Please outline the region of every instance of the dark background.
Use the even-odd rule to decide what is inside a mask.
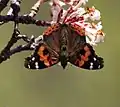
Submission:
[[[59,66],[57,65],[49,69],[43,70],[28,70],[23,67],[24,62],[24,58],[31,54],[29,52],[25,52],[18,54],[14,55],[11,59],[5,62],[0,65],[0,107],[120,107],[120,46],[120,31],[119,27],[120,23],[119,19],[120,19],[120,0],[89,0],[89,6],[95,5],[94,6],[101,11],[104,30],[106,34],[105,42],[101,44],[96,47],[96,51],[100,56],[104,57],[105,66],[102,70],[96,71],[90,71],[79,69],[73,66],[68,66],[66,70],[64,70]],[[12,29],[13,24],[11,22],[0,27],[0,49],[2,49],[10,38],[12,33]],[[43,29],[34,25],[20,25],[20,27],[22,34],[26,34],[30,36],[33,34],[37,36],[42,33]],[[36,18],[48,20],[49,18],[49,7],[47,3],[41,6],[39,14]],[[21,14],[28,13],[30,9],[36,1],[23,0],[21,6]],[[23,43],[21,40],[19,43]],[[7,8],[6,10],[3,12],[6,12]]]

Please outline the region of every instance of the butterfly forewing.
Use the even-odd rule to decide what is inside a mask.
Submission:
[[[48,46],[50,48],[58,53],[60,52],[60,25],[59,24],[56,24],[52,25],[52,26],[47,28],[43,34],[44,41]],[[47,32],[47,33],[46,34],[46,32]]]
[[[81,36],[77,31],[76,33],[75,29],[70,26],[69,25],[70,35],[68,35],[68,50],[70,55],[69,55],[70,57],[72,53],[73,54],[85,44],[83,43],[86,43],[85,35],[83,36]]]

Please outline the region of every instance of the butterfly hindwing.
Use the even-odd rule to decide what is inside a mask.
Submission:
[[[103,66],[104,61],[103,63],[103,58],[99,57],[96,55],[94,49],[93,51],[93,47],[86,43],[82,46],[82,47],[79,52],[78,51],[74,57],[73,55],[70,59],[70,62],[74,65],[81,68],[91,70],[95,70],[103,68],[104,64]]]
[[[32,57],[27,57],[25,60],[25,67],[31,69],[42,69],[50,67],[58,63],[58,61],[59,63],[58,58],[55,57],[54,54],[52,54],[46,46],[42,44],[43,45],[40,44],[33,54],[33,55],[30,56]]]

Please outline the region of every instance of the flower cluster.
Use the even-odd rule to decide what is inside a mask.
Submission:
[[[58,22],[62,24],[63,23],[68,24],[72,24],[72,25],[76,24],[85,30],[86,39],[87,43],[91,44],[92,45],[97,45],[99,43],[104,41],[105,34],[104,33],[102,30],[102,24],[100,20],[101,20],[101,17],[99,9],[98,11],[93,5],[90,9],[90,7],[85,7],[87,1],[88,3],[88,0],[64,0],[62,1],[58,0],[51,0],[49,4],[51,5],[52,21],[51,23],[56,23]],[[68,9],[65,9],[62,7],[66,5],[70,6],[69,7]]]

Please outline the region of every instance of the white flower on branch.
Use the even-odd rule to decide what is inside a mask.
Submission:
[[[98,44],[99,43],[104,41],[105,34],[104,33],[102,30],[103,27],[101,21],[100,22],[101,16],[100,11],[95,8],[94,6],[90,7],[88,7],[86,8],[85,6],[88,1],[89,0],[61,0],[63,1],[57,0],[51,0],[49,3],[51,7],[51,11],[52,15],[51,24],[55,23],[59,23],[72,24],[72,25],[76,24],[85,30],[86,41],[91,44],[94,45]],[[64,6],[67,5],[70,7],[67,9],[63,8],[63,6]],[[96,21],[100,21],[97,24],[93,22]]]
[[[88,44],[90,42],[91,43],[94,45],[98,44],[99,43],[104,42],[104,39],[105,35],[103,31],[102,30],[102,26],[100,21],[98,24],[93,24],[95,23],[90,24],[93,26],[89,27],[85,27],[85,34],[87,37]],[[89,38],[89,41],[88,40]]]
[[[88,8],[87,11],[88,11],[89,17],[92,21],[99,20],[100,20],[101,17],[100,12],[99,10],[95,9],[95,7],[93,5],[92,8]]]
[[[52,18],[52,23],[57,23],[58,17],[59,19],[59,14],[62,9],[61,8],[58,4],[53,4],[51,8]]]

